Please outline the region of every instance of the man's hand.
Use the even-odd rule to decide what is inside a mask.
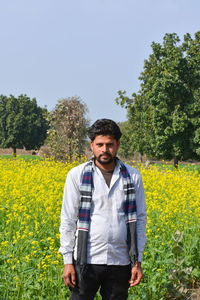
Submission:
[[[76,282],[75,269],[73,264],[65,264],[64,267],[63,278],[66,286],[71,287],[69,288],[74,288],[76,284]]]
[[[143,276],[141,266],[141,262],[136,262],[136,263],[134,267],[132,267],[131,273],[131,277],[129,281],[129,283],[131,287],[135,286],[139,284]]]

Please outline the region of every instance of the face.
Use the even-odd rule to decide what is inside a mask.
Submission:
[[[119,147],[120,143],[120,142],[115,140],[112,136],[106,135],[99,135],[92,141],[90,142],[91,146],[91,149],[97,161],[97,165],[98,163],[101,165],[108,165],[113,163]]]

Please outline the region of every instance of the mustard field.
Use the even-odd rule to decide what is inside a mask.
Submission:
[[[80,161],[66,164],[50,161],[32,161],[0,159],[0,299],[8,300],[13,299],[69,299],[69,291],[65,286],[62,278],[63,266],[62,258],[58,251],[59,245],[59,232],[60,214],[63,190],[66,176],[69,170],[80,163]],[[183,169],[176,171],[169,170],[167,167],[160,169],[154,166],[147,169],[140,167],[145,190],[148,217],[147,232],[147,244],[145,248],[143,259],[143,269],[144,277],[142,282],[139,286],[129,290],[129,299],[148,299],[152,300],[171,299],[175,293],[185,294],[191,289],[199,286],[200,278],[200,172]],[[97,295],[96,299],[102,299]]]

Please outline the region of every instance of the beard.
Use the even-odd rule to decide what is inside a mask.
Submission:
[[[94,158],[100,163],[100,164],[105,165],[112,163],[115,159],[115,157],[112,157],[109,153],[105,152],[106,153],[101,154],[97,157]],[[105,159],[101,159],[103,158],[101,157],[106,155],[108,158],[104,160]]]

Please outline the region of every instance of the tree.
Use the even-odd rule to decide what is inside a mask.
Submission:
[[[47,134],[48,124],[45,118],[45,114],[47,113],[46,109],[42,108],[38,106],[35,98],[31,99],[25,95],[21,95],[16,99],[12,94],[8,97],[0,95],[0,147],[5,148],[11,147],[13,150],[14,156],[16,156],[16,149],[20,149],[25,148],[26,150],[37,149],[43,144]]]
[[[127,121],[123,122],[118,123],[119,126],[122,133],[122,136],[120,140],[120,146],[118,154],[124,158],[126,158],[130,156],[130,155],[134,155],[134,150],[132,140],[132,133],[130,129],[129,122]]]
[[[145,153],[149,153],[151,149],[149,145],[150,145],[150,138],[152,134],[151,125],[151,113],[148,105],[144,98],[139,95],[132,94],[132,99],[127,98],[125,91],[119,91],[119,96],[116,100],[117,103],[124,107],[125,106],[127,110],[127,114],[128,120],[126,123],[126,136],[128,137],[130,149],[131,153],[139,152],[142,162],[142,157]],[[148,136],[148,144],[146,141]]]
[[[51,150],[52,155],[59,160],[66,160],[68,155],[71,158],[76,155],[80,155],[84,153],[84,148],[86,139],[87,131],[88,121],[85,116],[87,109],[86,105],[83,103],[79,97],[68,97],[70,98],[63,99],[59,101],[54,110],[50,112],[49,116],[50,128],[48,132],[48,138],[47,140]]]
[[[131,100],[127,97],[125,92],[120,91],[117,100],[119,104],[127,106],[129,121],[133,129],[135,144],[139,151],[155,157],[155,158],[174,159],[174,164],[177,165],[179,160],[196,159],[200,159],[200,32],[197,32],[193,40],[189,34],[184,35],[184,42],[180,44],[180,40],[176,33],[170,34],[166,34],[163,39],[163,45],[153,42],[152,47],[153,52],[144,63],[144,69],[139,78],[142,81],[140,90],[137,94],[133,94]]]

